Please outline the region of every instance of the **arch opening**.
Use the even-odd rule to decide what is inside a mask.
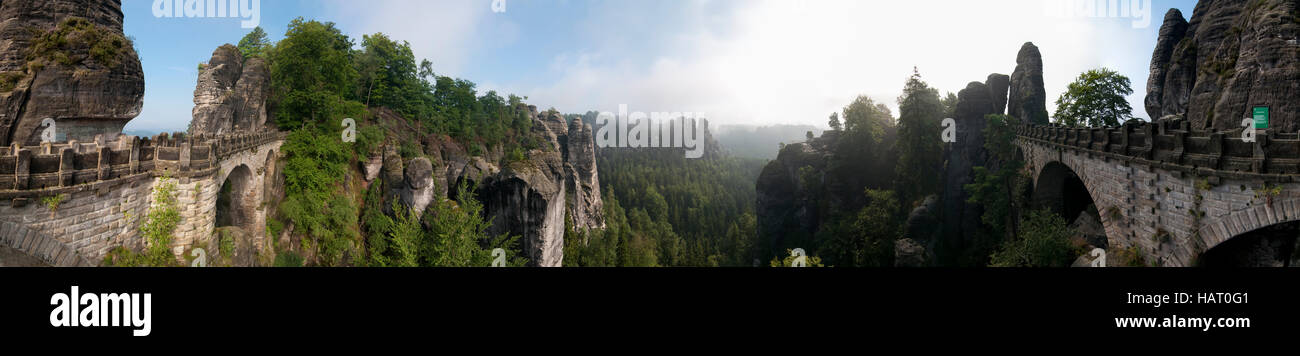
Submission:
[[[1080,243],[1103,249],[1108,247],[1108,240],[1104,227],[1102,226],[1100,212],[1082,179],[1069,167],[1059,162],[1050,162],[1042,169],[1034,186],[1032,197],[1033,207],[1037,209],[1047,209],[1062,217],[1070,227],[1074,229],[1081,239]]]
[[[1297,251],[1297,236],[1300,236],[1300,221],[1294,221],[1269,226],[1248,232],[1231,238],[1201,254],[1197,263],[1202,267],[1219,268],[1248,267],[1300,267],[1300,251]]]
[[[215,228],[231,226],[235,227],[248,228],[252,227],[253,218],[252,214],[255,208],[252,171],[245,165],[239,165],[229,173],[220,188],[217,201]]]

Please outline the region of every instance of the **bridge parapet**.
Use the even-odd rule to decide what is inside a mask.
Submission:
[[[1286,134],[1268,130],[1258,130],[1254,143],[1243,140],[1240,130],[1221,132],[1198,132],[1189,130],[1186,121],[1128,124],[1117,127],[1093,128],[1078,128],[1038,125],[1019,125],[1014,129],[1020,138],[1040,143],[1153,165],[1206,175],[1220,175],[1237,177],[1264,178],[1271,181],[1300,182],[1300,138],[1294,133]]]
[[[264,132],[232,134],[210,137],[200,136],[190,137],[178,132],[171,134],[164,133],[151,137],[119,135],[115,140],[106,140],[100,135],[91,142],[44,143],[38,146],[24,147],[18,144],[0,148],[0,196],[23,192],[49,190],[117,179],[142,174],[182,176],[204,174],[216,169],[222,159],[236,153],[285,138],[285,134],[278,131],[262,131]]]

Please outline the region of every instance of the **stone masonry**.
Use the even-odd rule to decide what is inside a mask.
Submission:
[[[1038,189],[1044,168],[1053,161],[1065,165],[1081,179],[1095,203],[1111,247],[1137,249],[1149,263],[1160,266],[1192,266],[1202,253],[1236,236],[1272,225],[1300,220],[1300,159],[1300,139],[1296,135],[1274,134],[1262,130],[1255,144],[1221,133],[1194,133],[1186,130],[1186,122],[1131,124],[1116,128],[1073,129],[1049,126],[1019,126],[1016,143]]]

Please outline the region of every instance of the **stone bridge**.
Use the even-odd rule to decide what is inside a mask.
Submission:
[[[1025,125],[1016,127],[1018,154],[1033,178],[1033,205],[1051,208],[1071,221],[1081,213],[1095,211],[1105,230],[1110,250],[1126,249],[1144,257],[1147,264],[1162,266],[1228,265],[1247,266],[1295,266],[1295,236],[1300,233],[1300,136],[1259,129],[1254,143],[1241,138],[1240,131],[1209,133],[1190,131],[1185,120],[1155,123],[1130,124],[1113,128],[1072,128]]]
[[[265,195],[271,184],[265,178],[275,176],[275,163],[285,136],[282,132],[268,132],[229,134],[216,137],[188,137],[179,133],[145,138],[122,135],[110,141],[98,136],[91,142],[46,143],[36,147],[23,147],[17,144],[0,148],[0,244],[54,266],[95,266],[114,247],[144,248],[145,242],[139,231],[152,204],[154,188],[166,182],[175,182],[181,222],[174,233],[173,252],[179,257],[195,246],[215,246],[214,230],[221,226],[238,226],[248,232],[251,244],[260,249],[265,239]],[[216,253],[217,248],[209,248],[209,255]]]

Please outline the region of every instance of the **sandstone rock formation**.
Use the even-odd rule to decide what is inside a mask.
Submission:
[[[483,204],[483,218],[493,221],[487,232],[492,235],[507,234],[519,236],[525,256],[533,266],[561,266],[563,261],[563,241],[567,215],[571,217],[574,227],[580,229],[604,228],[603,206],[596,165],[593,129],[579,119],[569,122],[556,112],[538,113],[535,107],[525,106],[524,111],[533,121],[531,134],[540,139],[541,146],[527,152],[523,160],[511,161],[499,150],[493,150],[478,156],[469,156],[464,148],[447,136],[422,136],[425,156],[404,161],[392,141],[361,166],[368,179],[382,179],[385,185],[385,208],[394,200],[421,213],[434,199],[479,199]],[[387,126],[400,126],[407,121],[389,109],[372,109],[373,114]],[[458,196],[456,186],[473,187],[470,197]],[[393,135],[399,140],[411,135],[412,131]]]
[[[566,200],[567,195],[562,160],[559,152],[533,150],[526,161],[514,162],[501,170],[499,174],[487,177],[478,188],[477,195],[483,203],[485,217],[491,219],[493,225],[488,231],[493,235],[505,233],[522,236],[523,251],[531,266],[556,267],[562,266]]]
[[[1181,115],[1190,121],[1192,130],[1229,130],[1240,127],[1241,120],[1249,117],[1253,106],[1269,106],[1271,110],[1270,128],[1284,132],[1296,132],[1300,125],[1300,74],[1300,0],[1233,1],[1209,0],[1197,3],[1190,22],[1183,26],[1180,13],[1175,10],[1167,14],[1152,61],[1152,76],[1148,81],[1147,111],[1153,118],[1169,115]]]
[[[1004,74],[999,74],[995,73],[989,75],[985,83],[988,87],[990,91],[993,106],[996,114],[1006,114],[1010,83],[1010,77]]]
[[[416,216],[422,216],[425,209],[433,200],[435,188],[434,183],[433,168],[429,160],[423,156],[410,160],[407,164],[403,175],[405,183],[404,189],[400,195],[404,204],[414,211]]]
[[[1047,95],[1045,89],[1043,77],[1043,62],[1038,48],[1032,43],[1027,42],[1022,47],[1017,56],[1017,65],[1010,79],[1010,92],[1006,111],[1008,115],[1019,119],[1023,122],[1039,124],[1049,124],[1049,118],[1046,108]]]
[[[245,60],[235,46],[227,44],[215,50],[209,62],[201,67],[194,95],[193,117],[190,126],[190,134],[218,135],[238,131],[254,131],[263,127],[267,121],[267,102],[269,94],[270,78],[269,68],[264,60],[256,57]]]
[[[118,135],[125,124],[141,112],[144,89],[144,78],[141,64],[130,40],[123,36],[121,0],[43,0],[39,1],[0,1],[0,146],[15,142],[33,146],[40,143],[41,121],[52,117],[56,123],[56,138],[61,141],[72,139],[87,141],[101,134],[106,136]]]
[[[806,169],[818,173],[818,177],[824,177],[832,154],[827,150],[826,143],[835,141],[837,136],[835,131],[826,131],[823,135],[809,142],[789,144],[779,151],[777,158],[766,165],[760,174],[756,184],[756,213],[759,233],[774,247],[782,246],[786,238],[801,234],[806,235],[813,235],[817,230],[822,218],[815,204],[822,193],[808,191],[806,186],[800,184],[801,170]]]
[[[911,211],[905,223],[903,234],[895,244],[895,267],[926,267],[931,265],[935,262],[934,253],[934,246],[941,236],[941,223],[939,213],[939,197],[931,195],[925,198],[921,205]]]
[[[1164,96],[1164,86],[1174,49],[1185,33],[1188,24],[1180,10],[1176,9],[1170,9],[1165,16],[1163,23],[1160,29],[1150,68],[1150,74],[1147,85],[1147,95],[1145,99],[1145,109],[1151,119],[1156,120],[1166,115],[1162,111]],[[1180,104],[1171,103],[1170,108],[1187,105],[1185,101]]]
[[[980,226],[981,206],[967,202],[968,194],[963,187],[974,181],[973,167],[986,165],[988,159],[984,144],[984,129],[987,125],[986,115],[995,113],[993,101],[990,97],[988,86],[978,82],[973,82],[959,92],[955,112],[957,126],[956,141],[948,147],[946,159],[948,163],[945,172],[942,206],[944,219],[943,236],[956,242],[956,247],[972,239]]]
[[[569,125],[567,134],[564,140],[567,144],[567,148],[564,153],[564,158],[566,162],[566,180],[567,188],[573,198],[573,212],[572,216],[575,226],[581,226],[591,228],[604,228],[603,209],[599,179],[596,163],[594,138],[592,129],[583,123],[582,118],[575,118]]]

